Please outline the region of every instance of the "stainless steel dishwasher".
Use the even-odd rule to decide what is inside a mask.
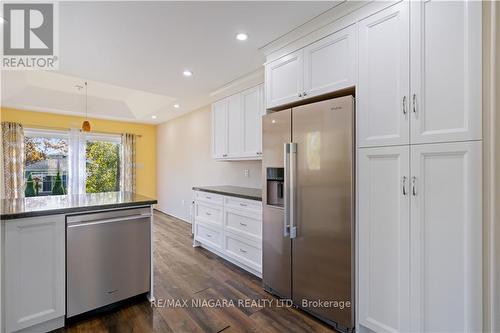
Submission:
[[[114,210],[95,213],[68,216],[66,221],[67,227],[67,265],[66,269],[67,283],[67,318],[131,297],[148,292],[150,288],[151,225],[151,212],[149,207]]]

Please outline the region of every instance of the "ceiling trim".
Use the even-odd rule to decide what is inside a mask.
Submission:
[[[86,118],[85,112],[79,112],[62,110],[54,108],[43,108],[30,105],[12,103],[12,104],[7,103],[0,105],[0,108],[6,108],[19,110],[24,111],[28,111],[45,113],[56,114],[72,117],[79,118]],[[144,120],[125,118],[120,117],[106,116],[93,114],[89,114],[89,119],[95,119],[116,121],[134,124],[139,124],[156,125],[159,123],[156,121]]]
[[[267,58],[275,58],[280,57],[276,54],[285,55],[280,51],[286,48],[287,53],[295,51],[288,50],[287,46],[294,44],[300,40],[304,39],[315,32],[327,26],[333,22],[357,10],[373,1],[374,0],[368,0],[366,1],[344,1],[331,8],[307,22],[265,45],[259,49]],[[303,47],[303,45],[296,49]]]
[[[257,70],[227,83],[221,87],[213,91],[209,94],[211,98],[215,101],[224,98],[241,91],[255,86],[260,84],[264,82],[264,67],[257,68]]]

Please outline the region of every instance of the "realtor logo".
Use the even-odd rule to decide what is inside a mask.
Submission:
[[[2,69],[41,69],[46,70],[57,69],[58,61],[56,50],[57,42],[56,26],[57,3],[23,3],[15,2],[13,3],[4,3],[2,16],[4,20],[3,35],[3,48]]]

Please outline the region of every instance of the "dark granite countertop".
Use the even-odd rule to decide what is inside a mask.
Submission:
[[[261,201],[262,199],[262,190],[258,188],[250,188],[234,186],[202,186],[198,187],[193,187],[193,190],[208,192],[218,194],[237,197],[241,198],[254,200]]]
[[[105,209],[128,207],[142,205],[149,205],[156,204],[157,200],[146,197],[138,194],[127,192],[109,192],[105,193],[95,193],[76,195],[46,196],[24,198],[18,199],[1,199],[1,220],[5,220],[21,218],[59,214],[64,214]]]

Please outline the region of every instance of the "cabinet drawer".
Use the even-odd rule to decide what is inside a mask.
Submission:
[[[207,202],[207,203],[211,203],[221,205],[223,204],[223,197],[219,195],[208,192],[199,191],[195,191],[195,200]]]
[[[261,216],[257,214],[253,213],[249,213],[245,211],[228,208],[226,208],[225,215],[225,227],[229,230],[235,232],[240,233],[245,236],[249,236],[255,240],[260,240],[261,238],[262,223]]]
[[[199,223],[196,223],[196,240],[200,241],[201,242],[214,247],[221,248],[222,240],[222,232],[213,228],[203,225]]]
[[[195,209],[195,219],[216,224],[222,225],[222,208],[221,206],[206,204],[200,202],[196,202]]]
[[[242,209],[254,212],[260,214],[262,211],[262,206],[260,201],[244,199],[233,197],[226,197],[224,198],[225,202],[225,207],[240,209]]]
[[[225,237],[225,249],[227,254],[237,260],[261,272],[262,252],[260,248],[251,242],[245,242],[242,238],[232,234],[227,233]]]

